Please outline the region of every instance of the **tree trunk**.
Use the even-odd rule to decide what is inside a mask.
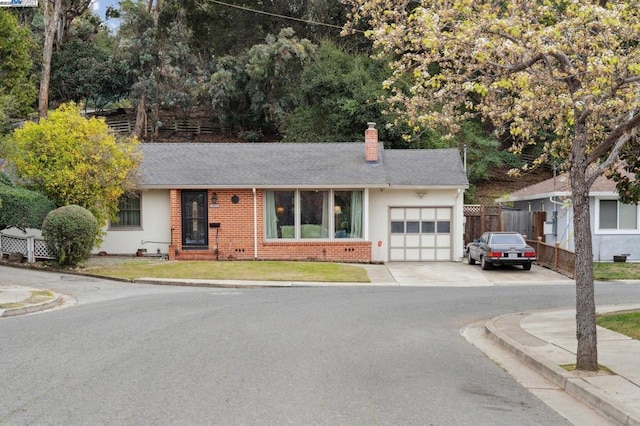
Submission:
[[[570,179],[573,198],[576,262],[575,266],[576,276],[576,325],[577,349],[577,370],[597,371],[597,343],[593,267],[593,254],[590,218],[589,195],[590,188],[587,183],[587,171],[589,166],[585,149],[587,142],[587,130],[585,122],[575,125],[575,134],[571,149],[570,160]]]
[[[134,136],[140,139],[142,136],[142,132],[145,127],[146,129],[146,95],[143,93],[140,98],[137,108],[136,119],[133,131]]]
[[[62,0],[55,0],[53,4],[50,0],[45,0],[44,5],[44,34],[43,59],[38,102],[38,113],[41,118],[46,117],[48,113],[49,88],[50,82],[51,66],[53,47],[54,41],[62,7]]]

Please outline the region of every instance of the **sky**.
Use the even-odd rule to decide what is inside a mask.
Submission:
[[[112,6],[118,6],[118,0],[93,0],[91,7],[94,13],[99,14],[100,18],[104,20],[107,7]],[[108,27],[114,30],[117,28],[117,22],[113,19],[106,23]]]

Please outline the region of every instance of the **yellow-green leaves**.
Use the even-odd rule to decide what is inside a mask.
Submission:
[[[4,156],[15,168],[19,176],[29,187],[46,195],[59,206],[77,204],[86,208],[93,213],[101,227],[116,214],[118,198],[135,184],[134,178],[139,160],[136,139],[118,138],[112,134],[103,119],[87,118],[82,116],[80,108],[74,104],[64,104],[37,123],[29,122],[21,129],[15,130],[5,148]]]
[[[594,146],[603,141],[614,124],[623,122],[631,111],[640,110],[640,82],[635,81],[640,72],[640,0],[608,2],[606,9],[595,2],[575,0],[526,2],[514,0],[497,2],[492,0],[423,0],[412,3],[413,9],[407,9],[405,3],[388,0],[350,0],[355,14],[373,26],[370,33],[380,56],[392,57],[393,78],[385,80],[385,87],[392,95],[388,97],[390,113],[425,127],[454,127],[472,111],[481,111],[496,128],[510,130],[515,138],[524,142],[534,142],[543,129],[556,136],[555,143],[571,144],[575,125],[581,123],[590,129],[589,137],[580,139]]]

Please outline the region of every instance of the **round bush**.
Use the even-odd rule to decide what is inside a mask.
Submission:
[[[77,205],[69,205],[53,210],[46,216],[42,228],[42,233],[46,244],[59,266],[70,267],[75,267],[81,262],[88,259],[95,243],[98,230],[98,222],[89,210]]]

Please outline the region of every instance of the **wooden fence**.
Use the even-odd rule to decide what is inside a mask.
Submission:
[[[535,248],[537,256],[537,264],[548,268],[565,275],[571,278],[575,278],[575,252],[559,248],[559,242],[557,242],[553,245],[545,244],[540,237],[535,240],[527,240],[528,244]]]
[[[546,212],[533,212],[508,209],[498,206],[464,205],[463,212],[465,219],[465,224],[464,239],[465,245],[479,237],[485,232],[493,231],[497,232],[501,231],[518,232],[524,236],[530,238],[535,239],[540,237],[544,242],[544,224],[546,217]]]
[[[465,245],[482,235],[484,232],[493,231],[501,231],[504,229],[502,219],[501,208],[498,206],[464,205],[463,212],[465,219],[464,241]]]
[[[166,132],[171,132],[193,134],[214,133],[224,131],[224,129],[219,125],[214,124],[207,120],[189,120],[175,118],[162,124],[159,130]],[[117,118],[119,119],[111,119],[107,118],[106,122],[112,130],[118,133],[131,133],[135,125],[134,121],[127,119]],[[147,125],[147,132],[151,133],[155,130],[149,125]]]

